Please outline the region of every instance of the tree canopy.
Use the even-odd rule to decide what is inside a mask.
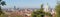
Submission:
[[[3,12],[1,8],[1,4],[2,6],[6,5],[5,1],[0,0],[0,16]]]
[[[56,16],[59,17],[60,17],[60,4],[56,4],[58,5],[55,7],[56,12]]]

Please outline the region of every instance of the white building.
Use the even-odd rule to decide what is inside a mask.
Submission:
[[[45,4],[44,9],[45,12],[49,12],[50,9],[48,8],[50,8],[48,4]]]
[[[52,14],[56,13],[55,12],[55,10],[51,8],[50,7],[47,3],[45,7],[44,6],[44,11],[47,12],[51,13]]]

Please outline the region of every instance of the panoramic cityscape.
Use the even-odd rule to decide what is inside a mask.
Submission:
[[[60,17],[60,0],[0,0],[0,17]]]

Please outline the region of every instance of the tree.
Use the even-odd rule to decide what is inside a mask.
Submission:
[[[40,10],[35,11],[32,13],[32,17],[43,17],[44,15],[43,9],[43,5],[42,3]]]
[[[60,4],[57,4],[56,8],[55,6],[56,13],[56,17],[60,17]]]
[[[0,0],[0,15],[3,13],[1,7],[2,6],[6,5],[5,2],[5,1]]]
[[[45,9],[43,9],[43,5],[42,3],[40,10],[35,11],[32,13],[32,17],[44,17],[46,15],[50,17],[51,17],[51,13],[42,11]]]

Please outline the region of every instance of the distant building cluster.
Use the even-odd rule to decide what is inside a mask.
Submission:
[[[9,8],[11,9],[3,9],[4,11],[3,12],[8,15],[10,16],[11,15],[14,17],[14,16],[21,15],[23,17],[31,17],[32,12],[38,9],[15,9]]]
[[[36,8],[33,9],[31,8],[26,9],[28,8],[23,9],[19,9],[19,8],[16,9],[15,5],[14,8],[4,9],[3,8],[3,12],[8,15],[9,15],[9,17],[13,16],[14,17],[18,15],[19,17],[21,15],[23,17],[31,17],[32,12],[35,11],[40,10]],[[55,9],[50,8],[49,5],[46,5],[44,9],[44,12],[48,12],[51,13],[52,17],[54,17],[56,13],[55,10]]]

